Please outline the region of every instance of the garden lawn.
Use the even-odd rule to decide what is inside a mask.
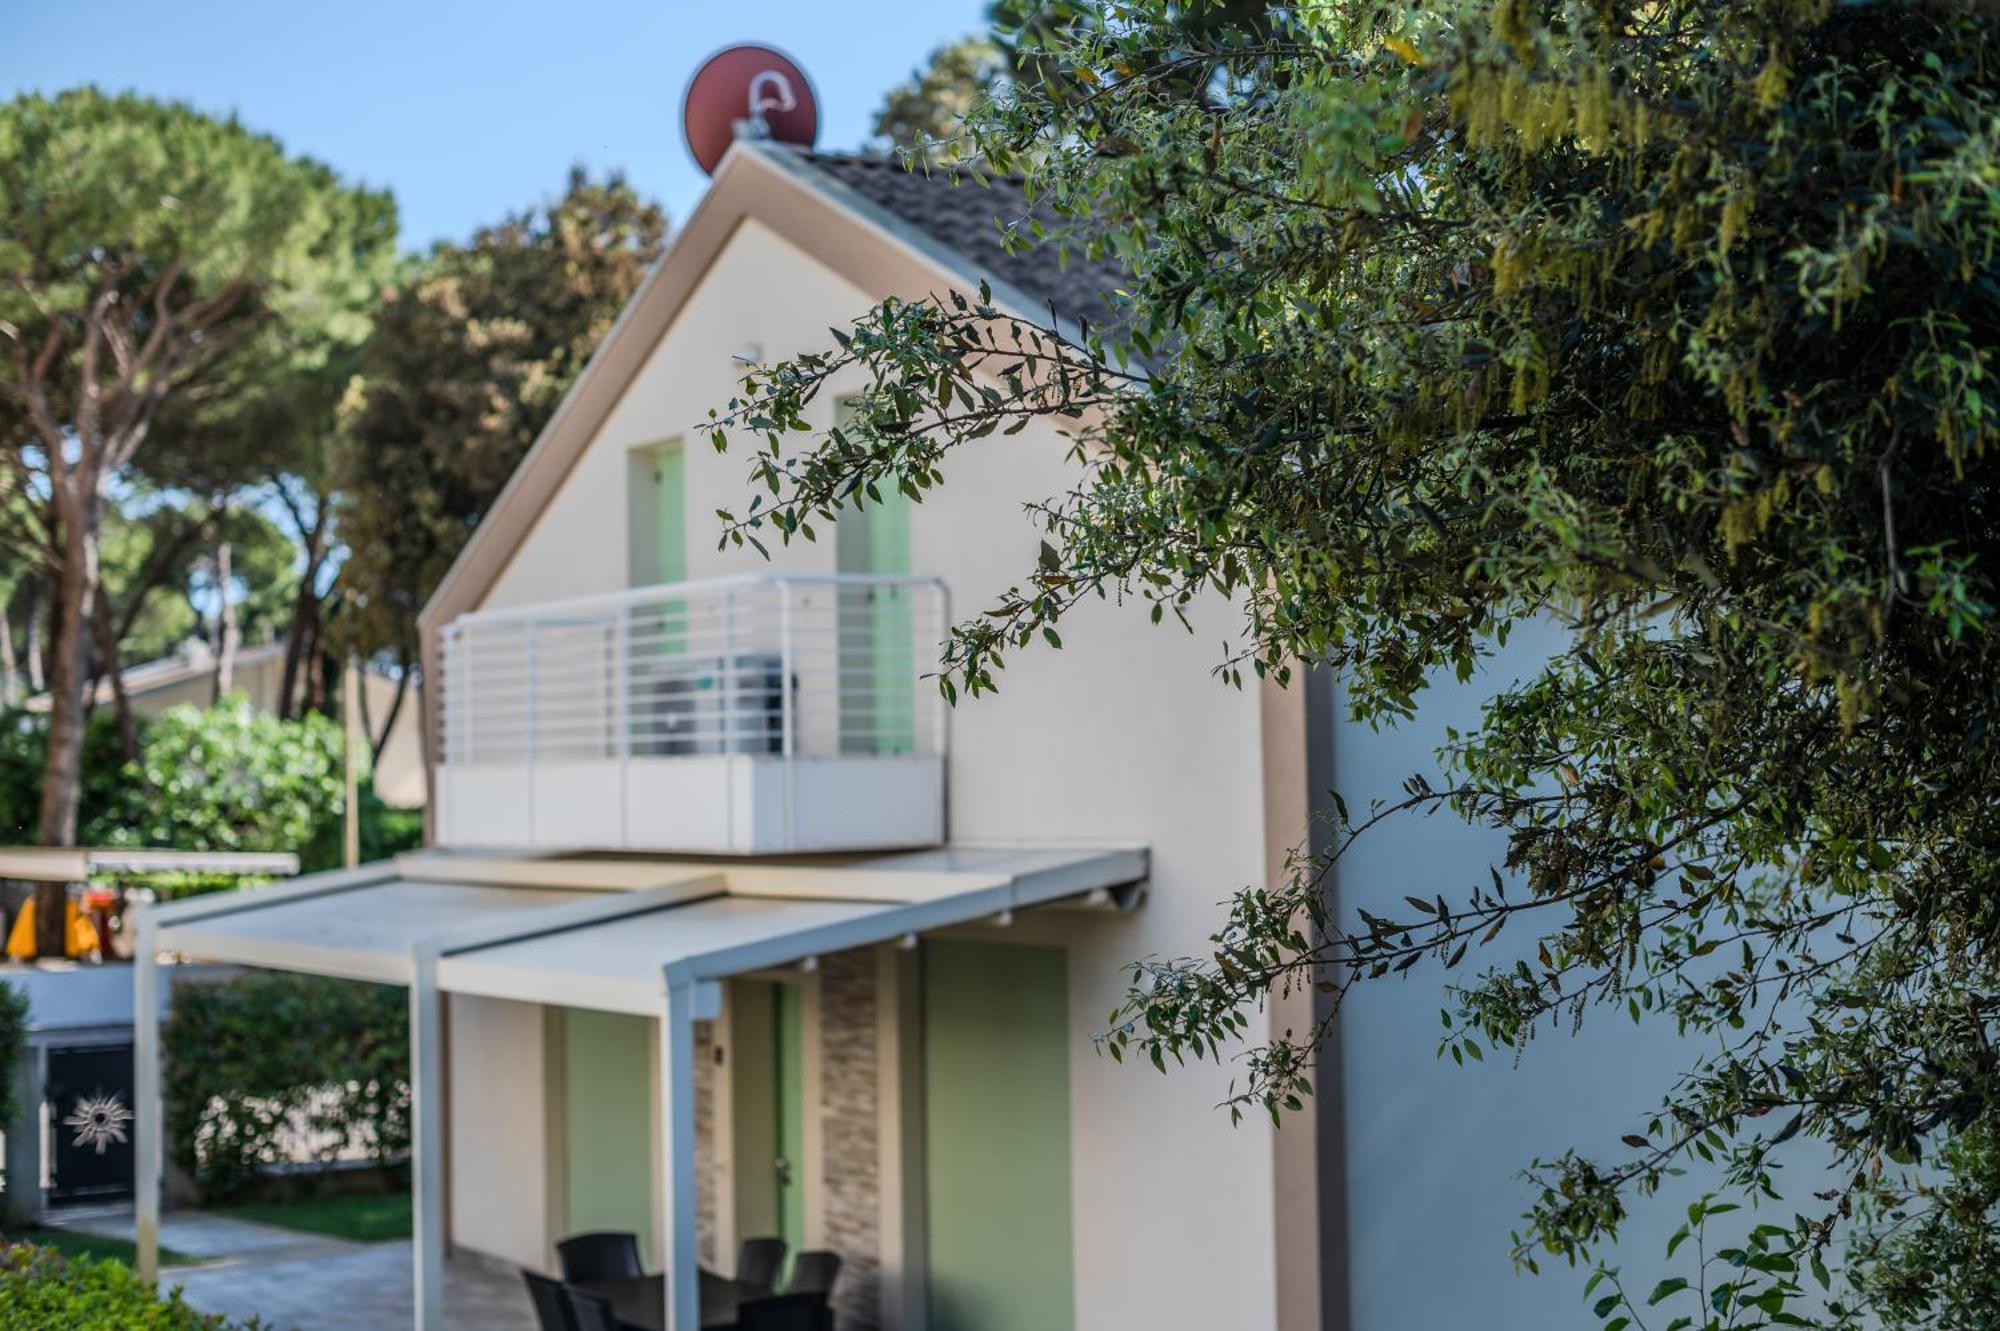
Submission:
[[[26,1242],[41,1248],[55,1251],[67,1258],[110,1259],[132,1265],[135,1260],[134,1244],[127,1240],[55,1228],[30,1227],[0,1231],[0,1244]],[[160,1257],[162,1266],[182,1266],[198,1264],[209,1259],[161,1248]]]
[[[411,1237],[411,1196],[406,1190],[387,1194],[349,1195],[266,1203],[251,1203],[205,1208],[212,1214],[229,1216],[300,1231],[361,1242],[377,1242]]]

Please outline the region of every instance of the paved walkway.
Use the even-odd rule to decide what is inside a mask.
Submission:
[[[260,1317],[276,1331],[391,1331],[410,1326],[413,1318],[411,1251],[408,1241],[359,1243],[197,1212],[171,1212],[162,1219],[161,1243],[168,1249],[209,1260],[202,1265],[165,1269],[162,1285],[178,1285],[194,1308],[235,1318]],[[463,1254],[449,1262],[446,1284],[446,1324],[469,1331],[535,1331],[535,1322],[518,1272],[497,1263]],[[61,1227],[131,1241],[135,1226],[130,1208],[64,1212],[51,1222]]]

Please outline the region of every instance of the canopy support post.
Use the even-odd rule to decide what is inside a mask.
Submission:
[[[159,1268],[159,1229],[164,1153],[161,1081],[159,996],[160,977],[157,953],[157,926],[148,907],[138,908],[133,976],[134,984],[134,1136],[135,1264],[140,1279],[150,1285],[157,1283]]]
[[[421,945],[413,949],[413,970],[409,996],[409,1028],[412,1074],[412,1116],[413,1262],[414,1324],[417,1331],[442,1331],[445,1242],[443,1218],[445,1175],[443,1164],[445,1130],[442,1117],[443,1105],[442,1004],[436,982],[437,952],[433,947]]]
[[[671,966],[666,971],[666,1004],[661,1029],[661,1094],[664,1198],[667,1227],[666,1289],[667,1331],[699,1331],[700,1311],[695,1160],[695,1028],[698,983],[692,975],[677,975]]]

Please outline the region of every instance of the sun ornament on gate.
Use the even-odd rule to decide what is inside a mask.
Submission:
[[[77,1148],[94,1147],[96,1155],[103,1155],[111,1144],[125,1144],[128,1140],[127,1127],[135,1117],[117,1091],[106,1095],[100,1088],[95,1095],[79,1098],[69,1115],[64,1118],[63,1125],[76,1131],[72,1144]]]

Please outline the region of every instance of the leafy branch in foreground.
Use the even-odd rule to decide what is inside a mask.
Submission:
[[[1336,671],[1355,720],[1394,725],[1437,679],[1465,679],[1525,621],[1564,630],[1546,664],[1500,690],[1399,801],[1340,818],[1331,849],[1235,896],[1206,956],[1142,962],[1105,1043],[1155,1062],[1241,1058],[1234,1111],[1300,1106],[1322,1030],[1263,1041],[1250,1018],[1275,993],[1320,985],[1334,1010],[1355,985],[1436,970],[1448,979],[1440,1050],[1463,1062],[1615,1012],[1681,1032],[1690,1061],[1657,1112],[1623,1127],[1628,1156],[1535,1161],[1517,1259],[1598,1264],[1633,1205],[1685,1170],[1720,1196],[1692,1218],[1697,1268],[1635,1299],[1604,1269],[1593,1309],[1610,1326],[1882,1325],[1969,1328],[2000,1324],[2000,962],[2000,762],[1995,748],[1993,353],[2000,344],[2000,41],[1986,9],[1903,0],[1271,5],[1057,1],[1000,34],[1018,71],[969,121],[980,172],[1022,167],[1036,210],[1015,232],[1127,271],[1116,326],[1083,330],[961,297],[885,304],[836,336],[836,349],[759,371],[714,426],[717,445],[754,435],[758,505],[726,520],[728,540],[789,539],[891,485],[917,499],[940,483],[945,455],[1045,419],[1071,435],[1078,482],[1036,509],[1046,534],[1038,564],[947,645],[942,688],[989,691],[1006,654],[1048,639],[1080,597],[1138,595],[1160,619],[1207,595],[1228,597],[1245,618],[1221,672],[1287,678],[1304,662]],[[1481,883],[1343,882],[1344,905],[1326,894],[1327,872],[1384,819],[1432,816],[1493,828],[1505,849]],[[869,388],[842,427],[795,445],[833,375]],[[1807,1172],[1826,1183],[1811,1197],[1778,1186]],[[1752,1203],[1792,1218],[1748,1224]]]

